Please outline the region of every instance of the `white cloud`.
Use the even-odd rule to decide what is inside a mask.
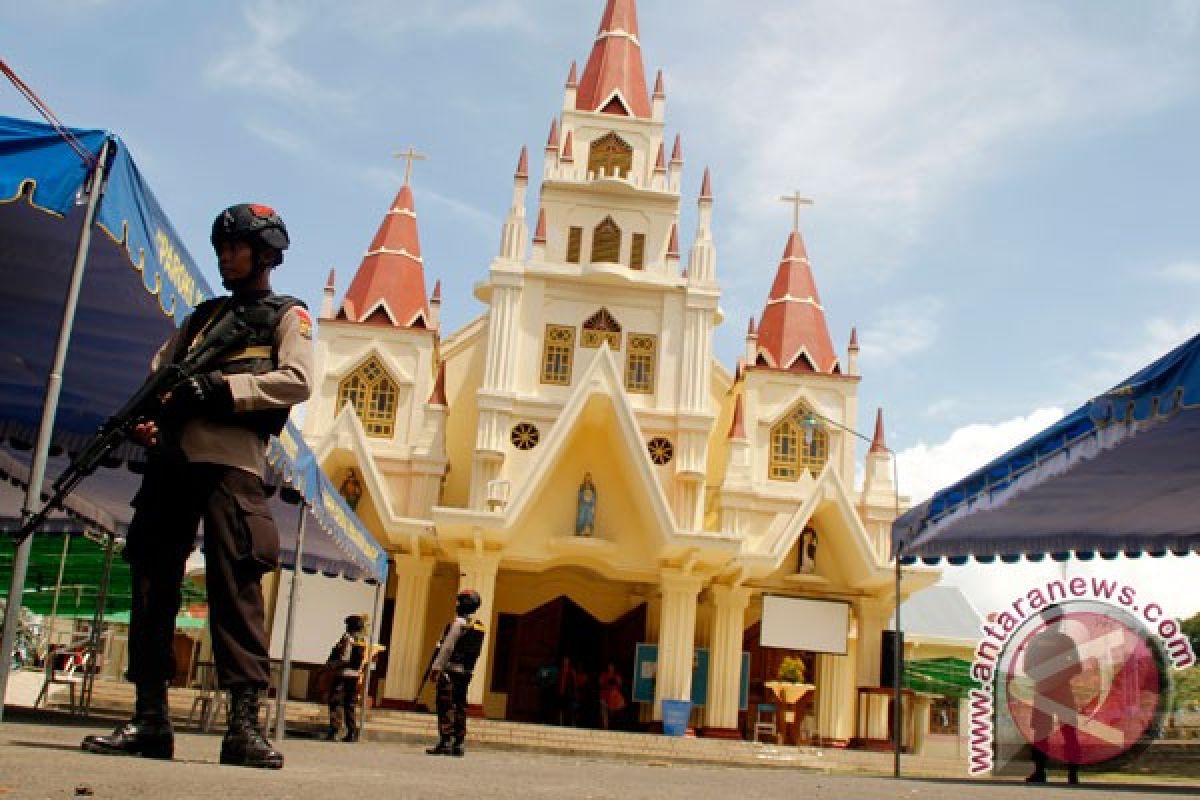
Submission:
[[[300,7],[272,0],[258,0],[243,9],[243,22],[249,37],[239,36],[213,58],[206,71],[206,77],[212,87],[231,88],[266,97],[275,102],[311,111],[349,112],[353,100],[347,92],[336,89],[297,67],[289,58],[287,51],[297,37],[308,28],[312,16]]]
[[[922,502],[935,492],[964,477],[1060,419],[1064,413],[1060,408],[1037,409],[1028,415],[997,423],[975,423],[954,430],[945,441],[930,445],[923,441],[897,453],[898,477],[901,493],[910,497],[914,504]]]
[[[1036,3],[973,5],[970,15],[957,3],[862,4],[763,0],[755,5],[758,23],[739,39],[735,32],[719,58],[702,49],[673,81],[674,91],[742,165],[726,177],[731,195],[739,198],[735,235],[751,243],[782,229],[785,220],[775,198],[795,186],[816,199],[824,233],[856,268],[884,272],[903,259],[906,248],[919,239],[928,220],[986,175],[1006,170],[1039,138],[1085,135],[1099,122],[1111,125],[1160,107],[1191,85],[1197,64],[1195,45],[1176,30],[1154,36],[1123,28],[1106,32],[1082,19],[1086,12]]]
[[[1158,278],[1166,282],[1193,286],[1200,285],[1200,261],[1176,261],[1156,270],[1153,274]]]
[[[881,309],[873,323],[861,331],[859,338],[863,362],[879,365],[926,350],[935,342],[939,329],[938,317],[944,304],[937,298],[925,296],[912,299],[902,304]]]
[[[1142,323],[1140,335],[1135,327],[1127,338],[1128,346],[1120,350],[1110,349],[1096,350],[1088,360],[1089,368],[1083,371],[1073,382],[1072,396],[1077,396],[1081,401],[1107,390],[1200,332],[1200,315],[1180,320],[1163,317],[1152,318]]]

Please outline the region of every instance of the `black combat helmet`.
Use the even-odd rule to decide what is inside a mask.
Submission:
[[[456,613],[464,616],[472,614],[480,608],[481,604],[481,597],[479,593],[472,589],[464,589],[457,594],[456,599]]]
[[[275,252],[273,266],[281,264],[283,260],[282,251],[287,249],[290,243],[286,227],[283,221],[272,207],[261,204],[250,204],[244,203],[231,206],[219,214],[214,221],[211,236],[211,242],[215,250],[219,250],[221,243],[227,241],[245,241],[257,250],[264,248]]]
[[[350,632],[361,632],[365,627],[365,616],[361,614],[354,614],[346,617],[344,621],[345,625]]]

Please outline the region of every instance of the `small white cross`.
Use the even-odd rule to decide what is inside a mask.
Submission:
[[[403,159],[406,161],[404,181],[404,186],[410,183],[413,162],[428,159],[425,155],[417,152],[414,147],[410,146],[407,151],[395,154],[394,157],[398,159]]]
[[[802,206],[809,206],[813,205],[813,201],[809,198],[803,196],[797,191],[792,194],[781,196],[780,200],[783,202],[793,204],[794,208],[794,226],[793,230],[799,232],[800,211]]]

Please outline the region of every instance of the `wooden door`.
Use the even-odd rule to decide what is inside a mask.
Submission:
[[[509,683],[506,718],[510,720],[534,722],[539,720],[541,706],[538,687],[535,678],[538,669],[546,665],[558,663],[563,616],[566,598],[559,597],[521,616],[517,621],[511,651],[513,659]]]

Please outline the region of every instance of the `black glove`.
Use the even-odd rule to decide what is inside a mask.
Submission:
[[[233,413],[233,399],[230,387],[221,372],[214,371],[190,377],[172,391],[170,406],[175,413],[187,416],[202,416],[219,418]]]

